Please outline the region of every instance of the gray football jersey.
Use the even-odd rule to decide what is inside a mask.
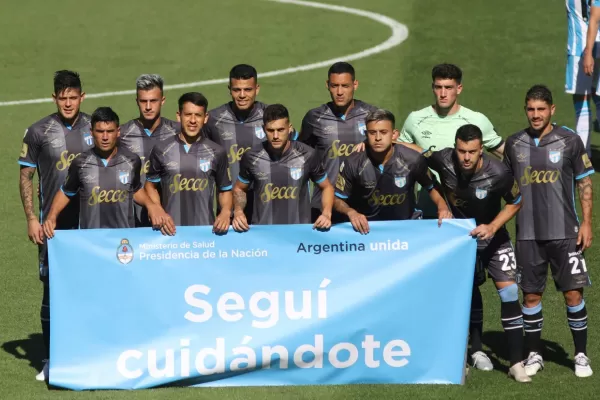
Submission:
[[[135,193],[142,188],[140,177],[141,160],[137,155],[123,148],[118,148],[117,153],[107,161],[98,156],[93,149],[80,154],[71,164],[67,177],[61,189],[68,196],[73,196],[79,193],[80,207],[80,229],[117,228],[135,228],[134,203],[133,198]]]
[[[222,191],[228,191],[232,189],[231,180],[228,173],[227,155],[222,147],[208,139],[203,137],[195,143],[188,145],[177,135],[169,140],[157,144],[153,149],[150,156],[150,167],[146,179],[153,182],[160,182],[162,187],[161,198],[161,203],[166,212],[171,215],[176,225],[185,226],[212,225],[215,219],[214,207],[215,185]]]
[[[145,182],[147,173],[150,165],[149,157],[153,147],[157,144],[170,139],[181,131],[181,125],[177,122],[161,117],[160,123],[153,132],[143,128],[138,119],[131,120],[120,126],[121,132],[119,140],[119,146],[124,147],[138,156],[142,162],[141,167],[141,181]],[[150,222],[148,218],[147,211],[139,205],[135,204],[136,220],[136,226],[141,227],[146,227],[150,226]]]
[[[33,124],[26,130],[18,163],[23,166],[36,167],[40,183],[39,190],[40,222],[43,223],[44,217],[49,212],[53,198],[60,188],[67,175],[68,169],[72,161],[81,153],[93,147],[93,138],[90,132],[90,116],[84,113],[80,113],[73,127],[64,125],[57,112]],[[74,201],[66,207],[57,220],[56,229],[73,229],[78,227],[79,221],[79,206],[78,201]]]
[[[303,224],[311,222],[311,215],[308,183],[309,179],[316,183],[320,183],[328,178],[320,159],[314,149],[302,143],[291,141],[289,149],[285,151],[280,160],[272,160],[267,149],[267,142],[258,145],[245,153],[241,160],[239,180],[247,184],[253,184],[254,207],[253,211],[252,224],[268,225],[273,224]]]
[[[575,207],[575,182],[594,173],[594,169],[579,136],[568,128],[554,126],[553,130],[540,140],[532,136],[524,129],[506,139],[504,161],[511,170],[519,185],[523,198],[523,204],[516,221],[517,240],[556,240],[576,238],[578,234],[579,222]]]
[[[335,115],[333,103],[329,102],[309,111],[303,119],[301,131],[298,140],[316,149],[328,175],[328,179],[332,182],[336,181],[341,162],[350,156],[355,145],[365,140],[366,129],[365,118],[368,113],[377,108],[359,100],[354,100],[354,106],[346,116]],[[321,209],[321,190],[316,186],[311,202],[311,207]]]

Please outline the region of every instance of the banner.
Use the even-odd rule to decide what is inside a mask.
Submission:
[[[219,237],[211,232],[211,227],[178,227],[175,237],[166,237],[149,228],[59,231],[49,243],[51,314],[51,350],[49,379],[52,385],[73,389],[135,389],[169,385],[194,386],[238,386],[379,383],[425,383],[460,384],[463,380],[469,313],[477,242],[467,234],[474,226],[474,220],[445,220],[440,228],[435,220],[374,222],[368,235],[360,235],[348,224],[337,225],[327,232],[314,231],[310,225],[253,226],[247,233],[230,232]]]

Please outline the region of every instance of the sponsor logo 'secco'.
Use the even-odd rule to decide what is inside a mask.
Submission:
[[[60,159],[59,160],[56,164],[56,169],[60,171],[62,171],[66,169],[70,166],[72,162],[80,153],[76,153],[69,154],[68,150],[64,150],[60,155]]]
[[[560,170],[533,170],[531,166],[525,168],[522,176],[520,178],[520,182],[521,186],[525,186],[536,183],[540,184],[549,183],[553,183],[557,182],[560,177]]]
[[[387,206],[402,205],[406,198],[406,193],[398,194],[381,194],[379,190],[375,190],[369,199],[367,203],[371,206],[378,206],[380,205]]]
[[[96,186],[92,189],[88,203],[91,207],[92,206],[102,203],[121,203],[127,201],[128,197],[128,191],[126,190],[115,189],[105,190],[100,188],[100,186]]]
[[[275,186],[271,183],[268,183],[265,187],[263,191],[260,196],[262,202],[266,203],[272,200],[282,200],[297,199],[298,191],[298,187],[288,186]]]
[[[173,182],[169,185],[169,189],[172,194],[175,194],[182,191],[204,191],[208,186],[209,180],[205,178],[186,178],[182,177],[182,174],[176,174],[173,178]]]

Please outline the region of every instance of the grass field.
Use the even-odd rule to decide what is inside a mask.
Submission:
[[[87,93],[133,89],[136,76],[145,72],[158,72],[171,84],[226,77],[230,66],[242,62],[254,64],[260,72],[306,64],[356,52],[385,41],[390,34],[389,28],[363,17],[291,5],[246,0],[169,2],[162,0],[85,2],[70,0],[55,2],[3,0],[0,16],[0,72],[1,82],[0,101],[31,99],[50,96],[53,71],[65,68],[80,71]],[[42,345],[39,322],[41,284],[37,279],[36,248],[27,241],[26,228],[18,192],[17,158],[24,129],[33,122],[54,111],[52,103],[41,104],[0,107],[1,135],[0,181],[7,187],[0,192],[2,221],[0,259],[0,399],[62,398],[127,399],[249,399],[278,398],[310,399],[417,398],[503,398],[550,399],[562,397],[597,398],[600,387],[598,376],[579,381],[572,372],[572,343],[561,296],[550,289],[544,301],[546,369],[528,386],[519,385],[506,378],[507,362],[499,318],[498,298],[489,281],[484,292],[486,323],[484,341],[496,361],[497,370],[490,373],[473,372],[464,387],[379,385],[311,387],[204,389],[161,389],[136,392],[72,392],[50,389],[33,379],[41,365]],[[573,126],[571,98],[563,93],[566,33],[564,2],[542,0],[491,2],[464,0],[321,0],[330,3],[378,12],[400,21],[410,29],[409,38],[398,47],[354,63],[361,84],[356,97],[392,110],[400,121],[411,111],[431,103],[430,66],[446,61],[461,65],[465,74],[462,103],[486,114],[501,134],[507,136],[527,124],[522,109],[525,91],[534,83],[546,83],[554,91],[558,123]],[[324,86],[326,68],[262,79],[261,101],[285,103],[290,109],[296,127],[305,112],[329,99]],[[600,293],[593,287],[586,296],[590,322],[588,352],[593,365],[600,374],[600,338],[597,320],[600,313]],[[124,121],[137,115],[133,95],[85,100],[82,110],[90,112],[99,105],[112,105]],[[211,108],[229,100],[225,84],[199,88],[209,98]],[[586,255],[593,282],[599,277],[600,246],[596,243]],[[176,99],[184,90],[168,91],[164,115],[174,118]],[[600,239],[599,207],[595,206],[595,237]],[[600,168],[600,154],[596,148],[593,163]],[[594,134],[593,143],[600,144],[600,134]]]

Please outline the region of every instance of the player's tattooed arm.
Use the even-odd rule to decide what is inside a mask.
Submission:
[[[587,176],[577,182],[583,217],[581,225],[579,229],[577,244],[582,246],[582,251],[590,247],[592,242],[592,221],[593,199],[592,183],[591,178]]]
[[[33,177],[35,173],[35,167],[21,167],[20,172],[20,182],[19,184],[20,194],[22,202],[27,220],[36,220],[37,218],[35,214],[33,200]]]
[[[232,222],[232,226],[236,232],[244,232],[249,230],[249,225],[246,217],[244,212],[247,202],[247,195],[246,193],[249,187],[249,185],[242,182],[239,179],[235,184],[233,190],[234,216]]]
[[[19,190],[23,206],[27,221],[28,233],[29,239],[35,244],[43,244],[44,236],[43,228],[35,214],[33,200],[33,178],[35,171],[35,167],[22,166],[20,170]]]

